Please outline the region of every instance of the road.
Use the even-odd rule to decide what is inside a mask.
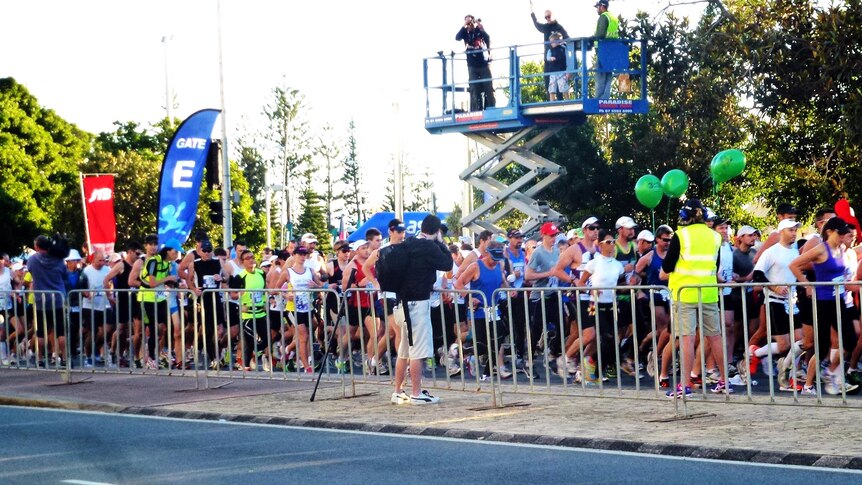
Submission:
[[[837,484],[862,482],[862,473],[828,469],[750,464],[534,446],[520,446],[470,441],[229,423],[9,407],[0,407],[0,484],[64,483],[87,484],[228,483],[381,483],[394,482],[439,483],[712,483],[725,485],[735,483],[802,483]]]

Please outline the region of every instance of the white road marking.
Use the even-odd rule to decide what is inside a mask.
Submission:
[[[61,483],[73,484],[78,485],[115,485],[107,482],[99,482],[82,480],[72,479],[68,479],[66,480],[62,480]]]

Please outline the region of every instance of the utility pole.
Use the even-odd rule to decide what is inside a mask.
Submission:
[[[230,165],[228,153],[228,147],[226,117],[224,87],[224,77],[223,56],[222,39],[221,0],[217,0],[217,7],[218,47],[219,67],[219,78],[221,110],[222,146],[223,179],[222,184],[222,199],[224,219],[223,228],[223,243],[225,247],[229,247],[233,245],[232,236],[232,221],[231,202],[232,194],[230,176]]]

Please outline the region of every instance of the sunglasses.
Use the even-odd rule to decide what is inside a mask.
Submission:
[[[659,238],[661,241],[666,242],[668,243],[672,241],[672,238]]]
[[[591,230],[597,230],[601,227],[597,225],[589,225],[591,226],[587,226],[586,229]]]
[[[549,15],[544,16],[545,19],[551,19],[551,16]]]
[[[206,253],[210,253],[212,252],[211,248],[210,250],[206,250],[202,249],[201,252]]]
[[[603,244],[613,244],[615,241],[611,239],[612,240],[604,240],[599,243]]]

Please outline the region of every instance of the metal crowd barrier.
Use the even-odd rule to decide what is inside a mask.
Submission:
[[[323,375],[328,382],[340,383],[344,394],[356,394],[355,383],[391,384],[395,374],[393,312],[396,301],[380,297],[375,289],[351,289],[342,295],[331,289],[265,290],[267,315],[242,323],[235,302],[244,290],[205,290],[199,294],[186,290],[163,290],[164,303],[137,301],[134,290],[52,292],[30,291],[0,292],[0,353],[0,367],[57,371],[133,373],[203,377],[205,387],[209,377],[310,380],[326,359]],[[677,339],[673,301],[668,315],[658,318],[656,301],[668,297],[667,288],[655,286],[619,286],[602,288],[528,288],[495,290],[490,301],[480,291],[438,290],[431,312],[436,358],[429,359],[426,377],[432,388],[492,392],[495,405],[502,405],[505,395],[532,393],[635,399],[666,399],[658,364],[666,341],[672,346]],[[757,387],[751,376],[742,376],[734,394],[711,394],[704,382],[696,396],[673,399],[676,413],[689,414],[688,401],[859,406],[862,401],[846,394],[844,386],[833,400],[822,396],[826,381],[820,364],[824,357],[818,344],[821,332],[832,330],[819,324],[818,307],[835,304],[836,315],[842,315],[843,302],[837,296],[831,301],[812,299],[812,325],[802,325],[800,315],[790,312],[790,351],[794,353],[797,331],[806,326],[802,351],[813,356],[814,397],[808,400],[797,389],[802,362],[791,356],[789,371],[794,380],[787,398],[776,393],[776,381],[769,375],[765,386]],[[743,302],[740,316],[744,346],[739,369],[750,369],[749,306]],[[727,349],[727,297],[717,302],[722,355],[726,368],[732,349]],[[700,302],[696,341],[701,380],[707,378],[707,353]],[[663,366],[668,368],[669,391],[684,381],[676,351],[670,350]],[[854,323],[837,319],[838,374],[844,376],[844,350],[858,344],[845,342],[845,327]],[[798,293],[810,287],[843,285],[857,292],[858,283],[796,283],[788,286]],[[772,344],[772,314],[766,311],[759,343]],[[598,308],[588,300],[597,291],[611,291],[611,302]],[[764,287],[760,283],[712,285],[720,290],[736,288],[743,292]],[[646,364],[653,374],[651,383],[642,382],[643,353],[654,355]],[[145,322],[148,314],[160,319],[159,306],[167,308],[167,321],[154,325]],[[354,305],[354,295],[371,300],[365,310]],[[587,364],[587,346],[595,349],[596,362]],[[477,319],[472,307],[484,309],[489,318]],[[775,356],[770,344],[765,358],[773,365]],[[308,302],[307,311],[296,311],[297,301]],[[578,359],[560,358],[567,350]],[[699,293],[711,286],[690,286]],[[592,334],[592,341],[586,345],[583,338]],[[680,358],[685,358],[685,349],[679,346]],[[623,368],[634,375],[623,376]]]

